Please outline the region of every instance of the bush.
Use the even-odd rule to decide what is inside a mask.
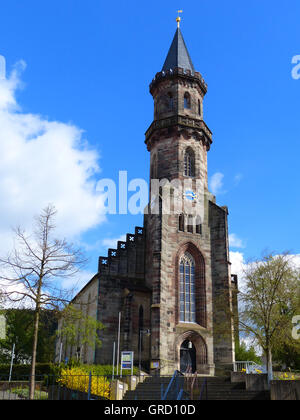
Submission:
[[[62,368],[60,376],[57,382],[66,387],[72,390],[75,390],[87,393],[89,389],[89,375],[82,365],[77,367],[70,367]],[[109,399],[110,395],[110,384],[106,377],[102,376],[92,373],[91,380],[91,386],[90,390],[92,395],[99,396],[104,398]]]
[[[53,373],[60,375],[62,369],[69,368],[80,367],[82,371],[83,371],[87,374],[92,373],[92,375],[104,376],[111,377],[113,373],[113,366],[111,365],[99,365],[93,364],[91,365],[87,364],[83,364],[73,359],[72,359],[66,364],[62,363],[59,365],[53,365]],[[133,371],[134,376],[139,374],[139,370],[138,368],[134,366]],[[131,374],[131,370],[126,370],[122,372],[124,376],[127,375]],[[116,375],[117,369],[115,365],[114,374],[115,375]],[[119,367],[119,374],[120,372],[120,365]]]
[[[253,346],[252,346],[248,349],[247,350],[246,344],[243,342],[238,345],[236,345],[235,353],[235,357],[236,361],[252,361],[258,364],[262,363],[261,362],[261,358],[257,355],[255,350]]]
[[[111,377],[113,369],[112,365],[93,365],[81,364],[75,360],[71,360],[66,366],[64,363],[59,364],[47,363],[36,363],[36,379],[39,380],[39,376],[48,376],[50,380],[50,376],[60,376],[62,371],[67,368],[69,369],[78,367],[87,376],[91,371],[92,375]],[[13,365],[12,374],[12,380],[27,380],[30,374],[31,365],[19,365],[15,364],[17,365]],[[10,369],[10,364],[0,364],[0,380],[8,380]],[[134,367],[133,372],[136,376],[139,372],[138,367]],[[130,371],[123,371],[123,376],[130,374]],[[114,373],[116,376],[116,365]],[[120,367],[119,370],[120,373]]]
[[[113,366],[111,365],[87,365],[83,364],[82,366],[81,364],[81,368],[87,373],[91,372],[93,376],[94,375],[106,376],[111,377],[113,372]],[[139,372],[138,368],[134,367],[133,370],[133,375],[137,375]],[[131,374],[131,371],[127,370],[123,372],[123,376]],[[114,373],[116,376],[117,369],[115,365]],[[119,375],[120,373],[120,366],[119,368]]]
[[[13,365],[12,372],[12,380],[20,380],[22,376],[24,379],[30,375],[31,365],[25,365],[23,364],[19,365],[15,364],[17,365]],[[50,363],[37,363],[36,366],[36,374],[37,378],[39,376],[50,375],[54,373],[54,365]],[[0,380],[7,380],[9,375],[10,369],[10,364],[0,364]]]

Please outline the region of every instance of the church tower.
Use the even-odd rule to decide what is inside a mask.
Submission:
[[[216,206],[215,197],[208,191],[207,166],[207,155],[212,143],[212,134],[204,120],[204,108],[203,101],[207,91],[207,86],[202,76],[195,69],[183,38],[178,21],[178,27],[162,69],[155,77],[150,85],[150,92],[154,101],[154,119],[145,135],[145,142],[150,153],[150,188],[151,198],[145,219],[146,249],[145,282],[152,291],[151,314],[151,367],[160,370],[160,374],[171,374],[175,368],[185,372],[187,368],[202,374],[214,374],[216,367],[233,364],[234,356],[233,324],[230,317],[226,315],[232,312],[232,288],[228,247],[227,208]]]
[[[83,348],[80,359],[86,363],[109,364],[113,362],[114,343],[118,343],[119,355],[121,351],[133,351],[135,364],[153,372],[171,376],[176,369],[185,372],[213,375],[221,368],[231,369],[234,358],[234,324],[231,312],[236,309],[237,280],[231,280],[228,243],[227,208],[218,206],[214,196],[208,191],[207,168],[207,154],[212,144],[212,134],[204,120],[204,98],[207,92],[207,86],[202,76],[195,69],[179,27],[178,27],[162,69],[150,84],[150,92],[154,101],[154,118],[145,135],[145,142],[150,155],[150,201],[145,210],[144,227],[137,226],[133,233],[128,233],[125,241],[118,241],[116,249],[108,249],[108,256],[99,256],[99,264],[97,273],[74,298],[73,303],[80,307],[84,304],[89,314],[99,320],[106,327],[98,333],[102,344]],[[77,345],[64,348],[64,357],[76,357],[81,339],[79,334]]]

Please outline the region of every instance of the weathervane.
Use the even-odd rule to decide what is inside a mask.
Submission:
[[[180,28],[181,16],[180,18],[179,14],[183,12],[183,10],[179,10],[177,11],[178,15],[178,17],[176,19],[177,23],[177,27]]]

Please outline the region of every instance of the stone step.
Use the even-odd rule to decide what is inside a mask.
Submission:
[[[198,382],[194,388],[194,397],[196,401],[199,398],[200,390],[202,391],[202,399],[215,400],[270,400],[270,392],[266,392],[246,391],[244,383],[231,383],[226,377],[199,377]],[[164,392],[171,380],[171,377],[147,377],[144,382],[138,384],[135,391],[129,391],[125,394],[124,399],[129,400],[161,400],[161,384],[163,384]],[[206,378],[206,387],[202,388],[202,387]]]

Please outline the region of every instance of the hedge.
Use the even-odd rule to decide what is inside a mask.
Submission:
[[[88,375],[91,371],[93,375],[106,376],[108,377],[112,376],[112,365],[91,365],[75,363],[70,362],[67,366],[71,367],[76,366],[80,367]],[[59,365],[51,363],[36,363],[36,379],[39,380],[38,376],[48,375],[52,375],[59,376],[62,368],[67,367],[63,363]],[[24,376],[24,380],[30,375],[31,365],[15,364],[12,370],[12,380],[21,380]],[[7,380],[9,376],[10,368],[10,364],[0,364],[0,381]],[[133,372],[136,376],[139,371],[137,367],[134,366]],[[127,375],[130,374],[130,371],[123,371],[123,375]],[[116,365],[114,374],[116,375]],[[119,375],[120,373],[120,367],[119,369]]]
[[[12,380],[16,379],[20,380],[22,376],[26,377],[30,375],[31,365],[18,364],[14,364],[12,370]],[[37,363],[36,366],[36,376],[43,375],[53,374],[54,370],[54,365],[51,363]],[[0,380],[7,380],[9,375],[10,369],[10,364],[0,364]]]

